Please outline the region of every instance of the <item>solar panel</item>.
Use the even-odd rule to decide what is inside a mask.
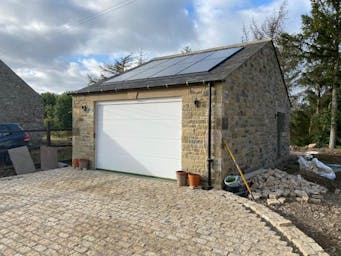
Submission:
[[[170,60],[168,59],[163,59],[165,60],[152,61],[144,64],[126,72],[111,79],[104,82],[104,84],[106,83],[122,81],[129,80],[133,80],[131,78],[149,70],[150,70],[159,65],[161,65],[166,62]]]
[[[185,74],[203,72],[211,70],[231,56],[236,53],[242,49],[242,47],[232,48],[200,53],[158,60],[154,60],[135,68],[104,82],[106,84],[113,82],[128,81],[133,80],[144,79],[168,76]]]
[[[189,66],[188,65],[187,63],[178,63],[180,64],[173,65],[151,76],[152,77],[156,77],[169,76],[175,74],[176,74]]]
[[[201,72],[208,71],[223,61],[224,61],[225,58],[220,58],[208,59],[208,58],[204,60],[206,61],[201,61],[197,63],[196,63],[180,72],[179,74],[184,74]]]
[[[148,69],[145,71],[133,77],[135,79],[142,79],[149,78],[158,73],[163,71],[163,70],[167,69],[172,66],[176,64],[180,61],[179,59],[175,58],[173,59],[166,59],[168,60],[164,62],[160,62],[163,60],[156,61],[159,62],[158,65],[157,65],[150,69]]]
[[[212,55],[212,52],[205,52],[203,53],[199,53],[191,55],[186,56],[186,59],[182,62],[196,62],[200,61],[209,56]]]
[[[232,48],[216,51],[208,58],[217,58],[222,57],[226,58],[229,57],[237,52],[243,48],[241,47],[235,47],[237,48]]]

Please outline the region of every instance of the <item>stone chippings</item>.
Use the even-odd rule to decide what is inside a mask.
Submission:
[[[268,208],[262,205],[244,198],[239,197],[237,200],[243,203],[248,208],[256,213],[268,222],[276,229],[283,234],[283,236],[287,238],[290,242],[294,244],[304,256],[327,256],[328,254],[324,251],[322,247],[317,244],[314,240],[306,235],[292,224],[291,221],[288,220],[279,215]]]
[[[299,255],[290,244],[286,241],[265,222],[282,223],[282,228],[297,229],[283,224],[286,220],[270,210],[267,212],[258,204],[223,191],[215,191],[192,190],[183,187],[179,188],[175,183],[156,179],[148,179],[97,171],[79,171],[66,168],[20,176],[10,179],[0,179],[0,255]],[[298,233],[292,239],[298,239],[305,234]]]
[[[267,202],[269,205],[274,204],[280,204],[285,202],[286,198],[294,198],[299,201],[307,201],[309,200],[314,203],[319,203],[322,198],[323,198],[323,194],[327,192],[326,188],[314,183],[307,181],[299,175],[292,175],[278,169],[266,169],[259,174],[249,179],[253,182],[252,188],[253,194],[256,200],[259,199],[267,199]]]

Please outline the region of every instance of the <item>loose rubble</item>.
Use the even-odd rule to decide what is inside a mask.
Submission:
[[[267,199],[267,205],[274,205],[283,204],[286,200],[286,198],[292,198],[302,202],[320,203],[323,198],[323,194],[327,192],[326,188],[314,183],[307,181],[299,175],[291,175],[285,172],[278,169],[266,169],[259,174],[249,179],[253,183],[252,188],[253,195],[255,199]]]

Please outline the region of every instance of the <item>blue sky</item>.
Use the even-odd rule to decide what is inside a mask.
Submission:
[[[271,4],[273,1],[269,0],[255,0],[251,1],[253,5],[254,6],[258,6]]]
[[[60,93],[81,88],[87,84],[87,74],[99,75],[100,71],[98,66],[107,63],[112,63],[114,59],[129,54],[137,54],[142,49],[146,59],[162,55],[180,52],[185,46],[189,46],[194,50],[226,45],[240,42],[242,38],[242,27],[253,19],[260,23],[270,14],[281,6],[282,0],[144,0],[74,0],[65,1],[45,0],[29,0],[23,1],[1,0],[0,5],[0,58],[38,92],[50,91]],[[310,6],[310,0],[287,1],[288,15],[285,26],[286,31],[291,33],[300,31],[300,15],[308,13]]]

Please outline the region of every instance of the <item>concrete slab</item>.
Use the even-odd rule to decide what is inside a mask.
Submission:
[[[54,169],[58,168],[58,164],[57,157],[58,152],[56,147],[43,146],[42,145],[40,149],[41,155],[41,169],[43,170],[47,170]]]
[[[10,158],[17,174],[23,174],[35,172],[35,167],[32,158],[28,149],[26,146],[22,146],[24,147],[21,147],[10,149],[8,151]]]

